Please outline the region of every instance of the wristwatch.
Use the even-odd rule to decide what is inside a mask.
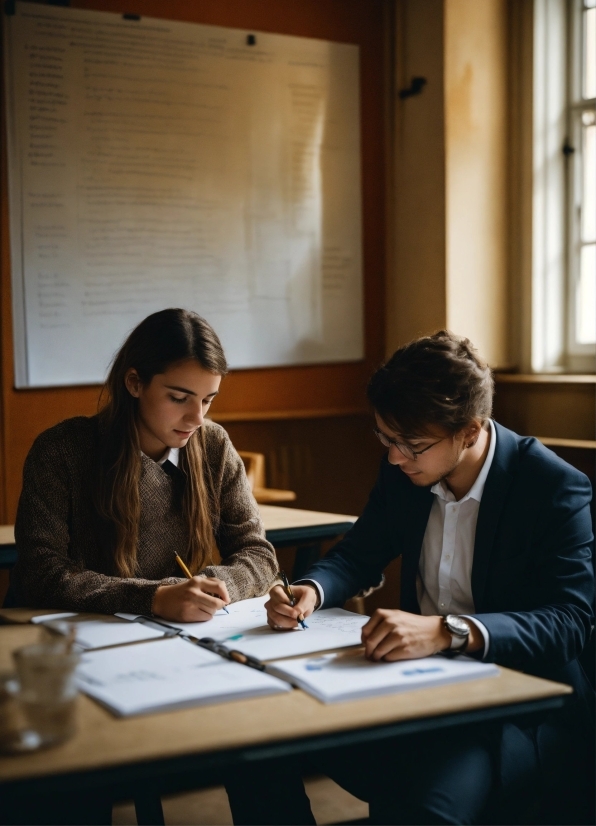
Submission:
[[[444,655],[453,657],[465,652],[468,646],[470,631],[470,627],[467,621],[458,615],[448,614],[443,619],[443,624],[445,628],[451,635],[451,643],[450,648],[443,651]]]

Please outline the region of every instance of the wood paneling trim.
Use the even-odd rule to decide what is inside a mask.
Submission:
[[[501,383],[543,384],[596,384],[596,374],[503,374],[495,373],[494,377],[496,382]]]
[[[257,421],[303,419],[309,419],[330,418],[357,415],[365,415],[371,411],[365,406],[356,406],[352,408],[320,408],[289,410],[251,411],[244,411],[218,414],[217,412],[209,416],[214,422],[246,421],[244,422]]]
[[[596,450],[596,441],[590,440],[569,439],[552,437],[543,437],[537,436],[538,440],[548,447],[564,447],[580,449],[589,449]]]

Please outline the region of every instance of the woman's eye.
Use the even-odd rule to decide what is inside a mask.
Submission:
[[[209,399],[203,399],[203,403],[202,401],[203,406],[208,406],[212,403],[213,399],[211,398],[207,398]]]
[[[186,401],[186,397],[180,397],[170,396],[170,399],[174,402],[180,404],[184,403]]]

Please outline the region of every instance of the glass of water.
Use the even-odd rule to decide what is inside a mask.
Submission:
[[[63,741],[72,736],[76,729],[76,708],[78,692],[75,676],[75,670],[79,660],[78,654],[72,652],[64,644],[52,644],[40,643],[23,647],[13,652],[19,686],[17,695],[30,729],[39,736],[41,745],[49,745]]]

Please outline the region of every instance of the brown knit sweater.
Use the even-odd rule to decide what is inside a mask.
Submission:
[[[76,417],[65,421],[42,433],[31,448],[24,467],[24,480],[15,527],[18,560],[11,578],[18,603],[23,606],[107,613],[124,612],[148,614],[158,585],[181,582],[173,551],[185,558],[188,536],[178,504],[179,470],[170,467],[170,473],[143,455],[140,485],[141,512],[138,547],[138,578],[113,577],[108,555],[102,550],[97,516],[92,504],[91,481],[98,450],[97,418]],[[205,568],[201,573],[225,581],[232,601],[263,595],[272,584],[277,568],[274,550],[265,538],[263,526],[240,459],[223,428],[211,422],[204,424],[207,459],[213,479],[214,495],[220,499],[221,516],[215,539],[222,558],[221,564]]]

